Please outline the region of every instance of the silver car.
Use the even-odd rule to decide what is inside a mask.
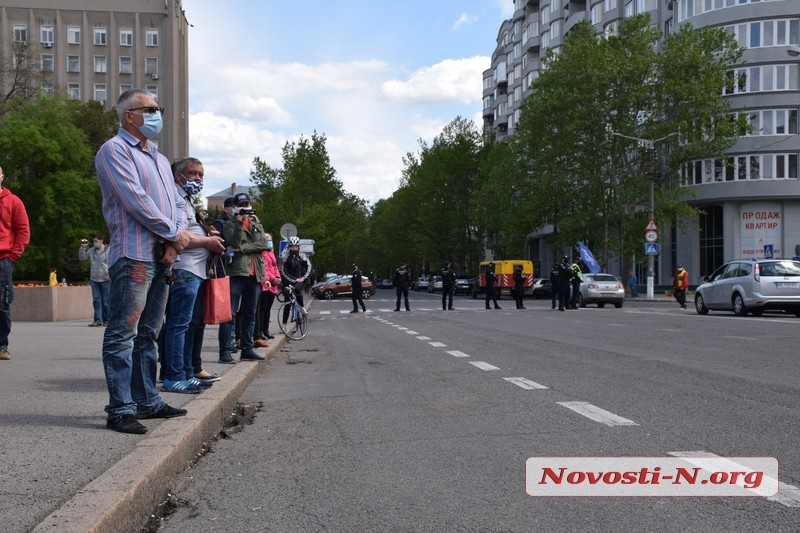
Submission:
[[[800,261],[790,260],[760,260],[745,259],[731,261],[718,268],[713,274],[704,278],[705,282],[695,290],[695,308],[698,314],[707,314],[709,310],[732,311],[739,316],[746,316],[749,312],[758,317],[766,310],[781,310],[791,312],[800,317]]]
[[[585,307],[590,303],[595,303],[599,308],[603,308],[606,303],[611,303],[617,308],[621,308],[624,302],[625,292],[623,283],[611,274],[603,273],[583,273],[583,281],[580,286],[579,300],[579,307]]]

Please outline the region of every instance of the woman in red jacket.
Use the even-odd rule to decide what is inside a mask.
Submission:
[[[277,260],[273,250],[273,243],[271,234],[266,234],[268,250],[262,253],[264,260],[265,275],[260,298],[256,322],[255,341],[254,347],[267,347],[266,339],[271,339],[275,337],[269,333],[269,325],[272,306],[281,282],[280,272],[277,265]]]

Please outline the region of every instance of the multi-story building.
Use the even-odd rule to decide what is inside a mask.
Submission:
[[[695,191],[686,200],[704,212],[685,234],[672,227],[662,234],[661,251],[657,264],[656,283],[669,283],[675,265],[681,263],[691,272],[693,285],[723,262],[736,257],[762,257],[770,252],[776,257],[800,256],[800,207],[798,111],[800,107],[800,29],[800,2],[796,0],[514,0],[515,11],[511,19],[502,22],[491,66],[483,75],[483,114],[485,131],[499,140],[513,134],[520,117],[520,106],[541,69],[541,59],[549,48],[557,49],[570,29],[581,20],[588,19],[599,33],[615,34],[623,17],[649,12],[652,22],[666,34],[688,22],[694,27],[725,27],[746,50],[739,63],[731,66],[731,84],[723,90],[734,110],[749,113],[754,132],[740,139],[727,153],[727,159],[694,161],[682,170],[683,183]],[[530,256],[547,266],[552,255],[539,238],[545,228],[532,233]]]
[[[0,5],[0,86],[4,94],[41,90],[66,94],[70,98],[83,101],[94,100],[102,103],[106,109],[113,109],[120,93],[132,88],[144,88],[156,95],[159,104],[165,108],[163,130],[157,139],[161,151],[170,159],[188,154],[188,25],[180,0],[1,0]],[[16,78],[12,75],[21,60],[31,75]]]

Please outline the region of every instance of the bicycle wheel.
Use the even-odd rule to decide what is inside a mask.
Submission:
[[[308,331],[308,315],[304,308],[303,308],[298,305],[299,310],[298,311],[297,327],[293,339],[298,340],[303,339],[307,335]]]
[[[294,340],[300,340],[306,336],[307,332],[307,314],[304,309],[294,302],[286,302],[279,307],[278,314],[278,324],[281,331],[287,338]],[[288,318],[287,322],[283,322],[284,315]]]

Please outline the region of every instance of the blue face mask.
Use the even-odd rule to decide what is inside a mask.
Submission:
[[[197,181],[188,180],[185,175],[181,174],[182,177],[187,180],[185,184],[181,186],[188,195],[194,195],[198,194],[202,191],[203,187],[203,182]]]
[[[273,248],[273,242],[272,240],[268,240],[267,243],[267,248],[268,250],[272,250]]]
[[[156,112],[155,114],[142,113],[143,121],[143,125],[138,127],[140,132],[149,140],[154,138],[161,132],[163,125],[163,120],[160,112]]]

